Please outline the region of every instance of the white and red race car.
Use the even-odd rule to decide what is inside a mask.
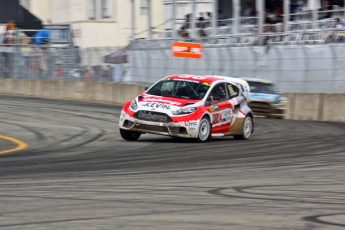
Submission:
[[[252,111],[247,104],[247,100],[250,90],[248,83],[243,79],[219,76],[202,76],[181,74],[166,77],[157,82],[133,100],[126,103],[123,107],[119,121],[120,133],[123,139],[130,141],[136,141],[142,134],[147,133],[186,138],[194,138],[201,142],[209,141],[212,137],[227,136],[232,136],[236,139],[248,139],[254,130],[254,116]]]

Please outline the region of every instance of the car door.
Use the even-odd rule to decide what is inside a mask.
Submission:
[[[228,132],[228,131],[230,127],[230,123],[232,116],[231,104],[230,104],[229,100],[229,96],[226,84],[228,83],[222,82],[224,83],[219,83],[213,87],[206,101],[205,105],[212,118],[211,117],[212,129],[212,133],[223,133]]]

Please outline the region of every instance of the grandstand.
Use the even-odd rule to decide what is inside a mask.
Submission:
[[[192,11],[187,19],[180,19],[175,17],[178,1],[171,0],[173,16],[165,22],[166,27],[165,30],[158,30],[151,26],[150,22],[148,30],[135,34],[135,18],[133,17],[132,28],[132,41],[137,40],[136,43],[145,40],[157,41],[158,40],[184,40],[191,41],[196,40],[208,42],[211,39],[226,40],[227,44],[236,46],[247,45],[302,44],[307,44],[331,42],[345,42],[345,20],[344,2],[336,3],[340,5],[326,5],[330,3],[322,0],[306,0],[304,5],[300,7],[292,7],[297,1],[281,0],[281,7],[275,11],[265,8],[265,0],[250,1],[256,9],[252,15],[248,16],[241,15],[243,5],[245,1],[236,0],[226,1],[228,4],[224,6],[224,1],[213,1],[213,6],[211,15],[216,15],[219,9],[229,12],[230,17],[219,20],[216,16],[202,20],[194,16],[198,14],[196,0],[190,1]],[[143,34],[148,31],[148,37],[138,40],[137,37],[143,38]],[[150,13],[152,9],[149,8],[149,13],[148,20],[150,21]],[[340,18],[340,24],[336,21]]]

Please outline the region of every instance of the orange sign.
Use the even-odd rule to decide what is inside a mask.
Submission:
[[[181,42],[174,42],[172,48],[172,55],[176,57],[193,58],[198,58],[198,59],[202,58],[202,44],[193,43]]]

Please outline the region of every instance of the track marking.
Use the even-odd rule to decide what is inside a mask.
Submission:
[[[28,148],[29,145],[27,144],[26,143],[14,138],[0,135],[0,138],[6,140],[13,142],[13,143],[17,144],[17,147],[13,148],[8,150],[0,151],[0,155],[3,154],[5,154],[21,150]]]

